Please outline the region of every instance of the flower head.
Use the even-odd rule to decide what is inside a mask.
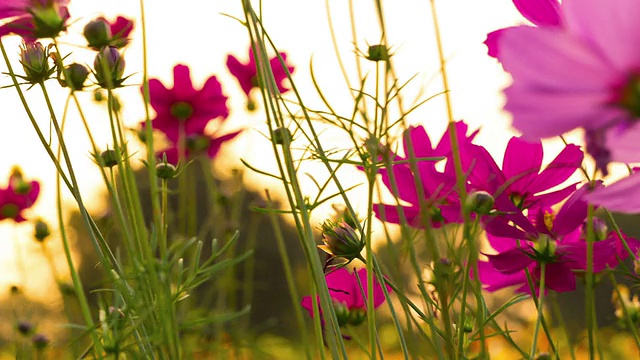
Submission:
[[[0,20],[11,19],[9,21],[0,26],[0,37],[9,34],[16,34],[22,36],[25,40],[30,41],[40,38],[53,38],[66,29],[66,25],[69,15],[67,7],[69,0],[5,0],[0,3]]]
[[[505,90],[507,101],[504,108],[513,114],[513,124],[528,140],[559,135],[576,128],[584,128],[586,149],[594,158],[599,169],[606,175],[609,161],[634,162],[640,161],[640,153],[637,140],[640,133],[640,93],[638,89],[640,82],[640,53],[635,50],[640,43],[640,25],[637,20],[640,15],[640,3],[634,0],[565,0],[559,8],[563,26],[537,28],[524,26],[512,28],[501,37],[498,43],[499,51],[498,58],[505,70],[511,74],[514,83]],[[620,185],[626,194],[624,199],[614,196],[616,184],[599,192],[611,194],[599,196],[595,192],[589,200],[617,211],[634,212],[640,211],[640,200],[628,201],[640,198],[640,178]]]
[[[254,53],[252,48],[250,46],[249,51],[248,62],[242,64],[234,55],[228,55],[227,60],[227,66],[232,75],[234,75],[238,80],[242,89],[248,98],[252,89],[260,86],[259,81]],[[287,73],[293,73],[294,67],[286,63],[287,58],[287,54],[282,52],[279,54],[286,66],[287,72],[282,66],[278,57],[274,57],[270,58],[269,62],[276,86],[281,93],[283,93],[289,90],[283,83],[286,78],[287,80]],[[249,98],[249,104],[253,103],[250,98]]]
[[[450,158],[452,154],[449,131],[445,132],[438,144],[433,149],[430,140],[424,128],[420,126],[407,129],[404,134],[404,148],[407,155],[411,151],[416,160],[418,170],[422,184],[422,189],[417,190],[414,172],[408,159],[410,156],[403,157],[392,153],[388,155],[392,162],[392,166],[379,170],[383,182],[392,193],[397,189],[398,198],[405,203],[400,206],[408,224],[413,227],[422,228],[426,226],[423,221],[424,211],[429,219],[431,227],[439,227],[444,223],[458,222],[462,220],[459,197],[455,191],[455,174],[451,163],[448,159],[444,173],[436,169],[436,161],[427,161],[419,159],[444,157]],[[374,204],[374,210],[378,218],[391,223],[401,223],[401,215],[397,205]],[[460,121],[455,124],[459,144],[466,146],[475,136],[477,131],[470,135],[466,135],[468,127],[465,123]],[[396,184],[392,183],[392,176]]]
[[[324,245],[319,245],[318,247],[333,257],[340,257],[350,261],[359,256],[365,245],[356,232],[347,222],[343,221],[336,223],[329,220],[322,224],[322,233]]]
[[[172,88],[166,88],[157,78],[149,81],[150,102],[157,115],[152,121],[154,129],[161,131],[171,138],[177,139],[180,133],[187,135],[196,134],[203,134],[206,126],[210,120],[218,118],[225,119],[229,113],[226,103],[228,98],[223,94],[221,85],[215,76],[209,77],[201,89],[194,89],[191,79],[189,68],[185,65],[176,65],[173,70],[174,83]]]
[[[30,84],[37,84],[49,79],[56,70],[56,65],[50,62],[51,55],[48,48],[45,48],[40,42],[36,41],[34,42],[23,42],[21,46],[20,55],[20,62],[26,75],[21,77]]]
[[[366,302],[368,292],[367,281],[367,272],[364,268],[351,273],[344,268],[339,268],[325,275],[325,277],[330,295],[333,301],[336,312],[344,314],[342,325],[350,324],[353,325],[359,325],[364,319],[363,314],[366,314]],[[374,283],[373,296],[374,308],[379,307],[385,300],[384,293],[382,287],[374,277]],[[311,296],[305,296],[300,304],[313,316],[313,304]],[[385,285],[390,293],[391,289],[388,285]]]
[[[125,62],[124,58],[115,47],[105,46],[97,54],[94,61],[94,73],[97,82],[102,88],[113,89],[121,86],[123,82],[126,78],[123,78]]]
[[[19,169],[15,168],[10,177],[8,186],[4,188],[0,188],[0,220],[8,219],[12,219],[16,222],[22,222],[26,220],[22,212],[32,206],[36,201],[40,191],[40,186],[38,181],[25,181]]]

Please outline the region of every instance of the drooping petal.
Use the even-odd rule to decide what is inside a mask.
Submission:
[[[368,295],[368,283],[367,279],[368,275],[366,268],[361,268],[353,275],[357,277],[362,287],[359,298],[361,302],[355,307],[366,307],[365,300]],[[385,298],[382,286],[374,275],[373,282],[373,296],[374,308],[378,307],[385,302]],[[385,283],[388,292],[392,291],[391,287]],[[356,280],[356,285],[360,291],[358,284]]]
[[[511,286],[526,284],[526,276],[524,271],[509,274],[505,274],[495,269],[489,262],[483,261],[478,261],[478,270],[479,272],[478,277],[483,286],[484,289],[490,292],[496,291]]]
[[[495,269],[505,274],[512,274],[524,269],[534,262],[534,261],[526,251],[528,250],[524,248],[513,248],[504,252],[494,255],[486,255],[489,259],[489,261]]]
[[[545,275],[546,287],[557,292],[566,292],[573,291],[576,286],[575,274],[561,262],[546,263]],[[540,269],[537,267],[535,277],[540,278]]]
[[[598,189],[586,195],[585,200],[592,204],[605,207],[611,211],[629,213],[640,213],[640,173],[636,173],[606,187]]]

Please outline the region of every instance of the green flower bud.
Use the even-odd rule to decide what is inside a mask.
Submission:
[[[159,178],[164,179],[172,179],[178,176],[178,172],[175,166],[169,163],[163,162],[161,162],[156,164],[156,173]]]
[[[88,43],[88,46],[92,48],[97,50],[109,45],[110,41],[112,37],[110,25],[105,21],[101,19],[97,19],[90,22],[84,27],[83,34]]]
[[[97,82],[102,88],[109,89],[113,89],[121,86],[124,80],[123,78],[125,63],[124,59],[116,48],[108,46],[104,46],[97,54],[94,61],[94,73]]]
[[[285,141],[291,142],[292,140],[292,135],[289,129],[282,127],[278,128],[273,131],[272,141],[276,144],[281,145],[285,143]]]
[[[364,243],[354,229],[344,221],[337,223],[328,220],[322,224],[323,238],[324,245],[318,245],[319,248],[332,256],[345,258],[350,261],[359,256],[365,244]]]
[[[44,221],[40,219],[39,219],[35,221],[34,230],[34,236],[37,241],[42,242],[50,235],[50,229],[48,224]]]
[[[117,165],[119,161],[120,158],[118,153],[114,150],[110,149],[104,151],[100,154],[96,156],[96,160],[98,164],[106,168],[110,168]]]
[[[369,46],[368,50],[368,54],[366,57],[368,60],[376,62],[381,61],[388,61],[390,57],[390,55],[387,47],[381,44],[377,44],[379,45],[373,45]]]
[[[38,333],[39,334],[35,334],[32,338],[32,343],[35,348],[40,351],[43,350],[49,345],[50,341],[44,334]]]
[[[31,84],[38,84],[50,78],[55,71],[55,65],[51,65],[49,61],[50,55],[48,49],[44,47],[41,43],[36,41],[37,42],[23,42],[20,48],[20,62],[26,75],[21,77]]]
[[[72,90],[77,91],[84,89],[84,83],[88,76],[89,71],[84,65],[77,63],[73,63],[65,68],[65,72],[59,71],[58,78],[61,86],[65,87],[69,86]],[[62,76],[69,76],[66,80]]]
[[[350,312],[347,306],[344,304],[335,300],[333,300],[333,305],[334,309],[338,322],[339,326],[343,326],[349,323]]]
[[[465,202],[465,207],[468,212],[472,212],[480,215],[484,215],[489,214],[493,207],[495,203],[495,199],[492,195],[485,191],[475,191],[470,193]]]
[[[359,308],[352,308],[349,313],[349,317],[348,322],[350,325],[357,326],[363,323],[366,319],[366,313],[365,309]]]

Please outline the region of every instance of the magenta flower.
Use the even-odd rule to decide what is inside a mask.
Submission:
[[[444,223],[453,223],[462,221],[459,197],[455,191],[456,187],[455,173],[448,159],[445,172],[436,171],[435,161],[416,160],[423,188],[419,196],[416,186],[415,177],[407,158],[391,153],[391,158],[394,163],[390,169],[380,169],[379,173],[385,186],[393,193],[394,192],[389,172],[392,171],[398,192],[398,198],[408,205],[400,204],[408,224],[413,227],[420,228],[424,227],[421,215],[420,196],[424,198],[428,207],[427,213],[431,220],[430,227],[439,227]],[[422,126],[408,128],[403,135],[405,153],[412,147],[416,159],[435,157],[451,157],[451,147],[449,129],[444,133],[439,143],[433,149],[430,140],[425,130]],[[402,223],[397,205],[374,204],[374,212],[379,219],[392,223]],[[477,130],[467,136],[468,125],[461,121],[456,123],[456,131],[459,145],[466,147],[477,134]]]
[[[151,105],[156,112],[156,116],[153,120],[153,127],[165,133],[169,138],[176,139],[182,133],[186,136],[194,134],[202,134],[209,121],[217,118],[226,119],[229,113],[226,103],[228,98],[223,94],[221,85],[215,76],[209,77],[202,88],[198,90],[194,88],[190,76],[189,68],[185,65],[175,65],[174,70],[174,83],[173,88],[169,89],[156,79],[149,80],[150,101]]]
[[[344,268],[339,268],[325,275],[326,282],[335,308],[338,321],[341,326],[348,324],[353,325],[359,325],[366,317],[366,304],[368,291],[367,282],[367,272],[365,268],[360,269],[353,273],[351,273]],[[374,308],[378,308],[385,300],[383,289],[374,277],[373,291],[374,301]],[[313,302],[311,296],[305,296],[302,300],[301,304],[309,313],[313,318]],[[385,285],[390,293],[391,289],[388,285]]]
[[[523,16],[532,23],[540,27],[560,27],[562,20],[560,14],[560,4],[558,0],[513,0],[514,5]],[[500,38],[506,32],[510,31],[513,27],[501,29],[488,33],[485,44],[488,48],[488,54],[492,57],[499,57],[499,52],[498,43]]]
[[[36,201],[40,191],[40,184],[36,181],[25,181],[19,171],[15,169],[10,177],[8,186],[5,188],[0,188],[0,220],[8,219],[12,219],[16,222],[22,222],[26,220],[22,212],[32,206]]]
[[[234,75],[238,80],[242,89],[248,97],[253,88],[259,86],[256,64],[254,56],[253,50],[250,46],[249,51],[249,58],[247,63],[241,63],[237,58],[232,55],[228,55],[227,60],[227,66],[232,75]],[[278,89],[282,94],[290,89],[285,87],[283,83],[286,78],[287,80],[287,73],[282,66],[277,56],[270,59],[270,64],[274,79]],[[281,51],[280,55],[285,63],[286,65],[287,54]],[[293,73],[294,67],[290,65],[287,65],[287,69],[289,73]]]
[[[636,22],[640,14],[640,3],[634,0],[613,0],[604,2],[597,0],[565,0],[561,7],[562,27],[550,28],[517,27],[502,35],[498,45],[500,49],[498,58],[513,78],[513,84],[505,90],[507,101],[505,108],[512,113],[514,126],[528,139],[556,136],[576,128],[585,129],[586,149],[594,158],[598,167],[606,176],[609,161],[634,162],[640,161],[638,139],[640,132],[640,93],[637,88],[640,83],[640,52],[634,50],[640,42],[640,23]],[[640,179],[634,179],[598,191],[610,194],[626,192],[625,200],[596,193],[589,197],[590,201],[617,211],[634,212],[640,211]],[[615,190],[619,186],[624,189]]]
[[[0,22],[4,23],[0,28],[0,37],[9,34],[16,34],[21,36],[27,41],[33,41],[39,38],[53,38],[66,29],[66,25],[69,15],[67,7],[69,0],[5,0],[0,3]]]
[[[546,263],[545,282],[548,288],[558,292],[574,291],[576,283],[576,274],[587,270],[587,248],[585,240],[585,222],[587,215],[587,204],[584,198],[588,188],[584,186],[570,197],[556,214],[548,206],[540,206],[529,210],[528,225],[518,222],[514,224],[501,217],[496,218],[486,224],[487,236],[491,246],[499,253],[495,255],[487,255],[488,261],[479,262],[479,278],[489,292],[510,286],[519,286],[517,291],[530,293],[530,289],[526,279],[525,269],[529,270],[536,290],[540,281],[540,264]],[[597,273],[609,267],[615,267],[617,263],[628,255],[622,248],[622,243],[615,233],[600,232],[596,229],[597,240],[594,244],[593,255],[593,272]],[[639,244],[636,239],[625,238],[633,251],[637,250]]]
[[[528,142],[513,136],[506,147],[501,170],[485,148],[475,145],[471,145],[461,149],[461,159],[463,167],[469,175],[468,180],[472,191],[479,190],[486,191],[495,197],[495,209],[505,213],[504,217],[512,221],[519,221],[526,224],[522,212],[532,207],[541,205],[550,206],[558,203],[575,191],[575,183],[555,191],[547,191],[565,182],[580,166],[584,155],[578,146],[569,144],[560,152],[552,162],[542,169],[543,148],[540,141]]]

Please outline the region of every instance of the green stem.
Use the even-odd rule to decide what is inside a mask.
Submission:
[[[530,354],[530,358],[534,359],[537,352],[537,343],[539,331],[541,323],[543,317],[545,292],[546,290],[545,286],[546,278],[546,263],[542,262],[540,265],[540,276],[539,295],[537,305],[538,310],[537,315],[537,320],[535,326]]]

